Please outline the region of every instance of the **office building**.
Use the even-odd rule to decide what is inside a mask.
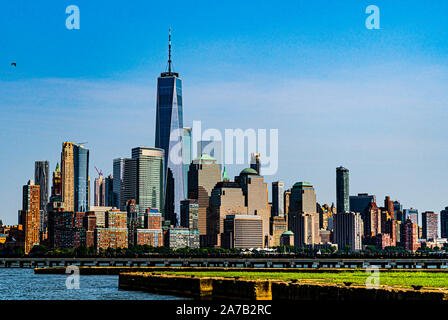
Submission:
[[[404,209],[403,212],[403,218],[406,222],[407,219],[409,219],[413,222],[411,223],[418,225],[418,210],[413,208],[409,208],[411,209]]]
[[[163,182],[164,154],[163,150],[156,148],[138,147],[132,149],[132,161],[125,161],[125,196],[126,200],[136,199],[136,205],[139,216],[143,216],[148,208],[156,209],[163,214],[164,192]],[[166,220],[170,220],[174,218],[165,214],[164,216]]]
[[[184,127],[183,130],[183,150],[182,148],[183,164],[184,183],[185,191],[185,195],[188,195],[188,176],[189,166],[191,163],[193,159],[192,150],[192,128],[188,127]]]
[[[228,215],[224,220],[223,248],[234,248],[241,249],[258,248],[262,248],[264,245],[263,222],[261,217],[256,215]]]
[[[255,169],[247,168],[240,172],[240,175],[235,178],[235,181],[240,184],[245,198],[245,205],[247,208],[247,215],[257,215],[262,218],[263,224],[264,246],[268,246],[270,233],[270,228],[269,224],[270,220],[270,210],[268,200],[268,188],[264,180],[263,176],[259,175]]]
[[[109,175],[108,177],[104,178],[101,176],[95,179],[94,186],[94,206],[107,206],[116,207],[115,205],[113,185],[113,176]]]
[[[294,234],[295,246],[302,247],[306,245],[312,245],[320,243],[319,230],[319,215],[317,211],[316,195],[313,186],[307,182],[296,182],[291,190],[289,202],[289,214],[288,218],[289,228]]]
[[[207,231],[207,212],[209,208],[209,199],[212,191],[216,184],[221,181],[221,172],[219,166],[214,158],[205,153],[193,160],[189,167],[188,178],[188,199],[197,200],[198,208],[198,229],[201,235],[205,235]]]
[[[336,203],[337,213],[345,212],[350,211],[349,194],[349,170],[341,166],[336,169]]]
[[[269,246],[272,247],[276,247],[281,245],[280,243],[282,234],[286,231],[288,231],[288,224],[285,216],[272,216],[270,219],[270,241]]]
[[[47,228],[48,220],[48,212],[49,190],[49,161],[35,161],[35,184],[40,186],[40,232],[45,232]]]
[[[358,212],[362,214],[366,211],[370,203],[374,202],[375,204],[376,202],[376,196],[374,195],[370,195],[366,193],[360,193],[356,196],[350,196],[349,199],[349,204],[350,210],[354,212]]]
[[[197,200],[188,199],[181,201],[181,226],[184,227],[195,230],[199,230],[199,205]],[[205,224],[205,228],[206,230],[206,226]]]
[[[423,231],[422,237],[428,241],[435,240],[438,238],[438,214],[431,211],[427,211],[422,213],[422,233]]]
[[[224,163],[223,156],[223,142],[220,140],[203,140],[197,142],[197,157],[201,157],[204,153],[215,159],[221,171],[222,171]]]
[[[221,246],[221,235],[224,231],[224,220],[227,215],[237,214],[240,215],[247,215],[247,208],[245,205],[245,197],[239,183],[235,182],[226,182],[218,182],[211,192],[210,201],[210,207],[207,219],[207,237],[201,237],[201,246]]]
[[[184,248],[200,248],[200,238],[199,231],[183,227],[171,227],[168,228],[164,238],[164,245],[169,248],[174,250]]]
[[[448,238],[448,207],[444,207],[446,208],[440,212],[441,228],[441,238]]]
[[[165,218],[173,224],[180,220],[180,201],[186,199],[184,181],[183,147],[183,127],[182,81],[179,77],[179,74],[171,71],[171,33],[170,31],[169,42],[169,48],[168,71],[161,74],[157,81],[156,125],[155,140],[155,147],[163,150],[165,167],[163,169],[163,179],[161,184],[165,189],[165,196],[162,191],[161,197],[165,197],[165,210],[163,211]]]
[[[261,169],[260,158],[260,154],[258,153],[252,153],[251,156],[250,168],[255,170],[259,176],[260,175],[261,175],[260,171]]]
[[[124,158],[118,158],[113,160],[113,186],[114,202],[113,206],[123,211],[125,210],[126,200],[124,195],[125,185],[124,181],[125,177],[125,164],[126,160],[131,160]]]
[[[281,181],[274,181],[276,182],[272,182],[272,216],[276,216],[283,217],[284,215],[284,183]]]

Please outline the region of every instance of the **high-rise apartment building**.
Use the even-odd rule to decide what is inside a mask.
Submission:
[[[27,185],[23,186],[22,210],[19,213],[19,224],[23,225],[24,235],[24,250],[25,254],[28,254],[34,246],[39,244],[40,208],[40,185],[35,185],[33,180],[30,180]]]
[[[419,246],[418,239],[418,225],[414,223],[409,219],[407,219],[404,223],[403,227],[403,231],[401,241],[402,246],[406,249],[411,251],[415,251],[418,250]]]
[[[113,177],[114,176],[110,175],[104,178],[101,176],[95,178],[94,187],[94,206],[107,206],[116,207],[115,202],[113,187]]]
[[[74,144],[71,142],[65,142],[62,144],[61,161],[61,170],[62,192],[62,200],[65,211],[75,211],[75,200],[74,167]]]
[[[427,211],[422,213],[422,229],[423,233],[422,235],[423,239],[425,239],[429,241],[432,240],[436,240],[438,237],[438,214],[431,211]]]
[[[284,215],[284,183],[281,181],[274,181],[276,182],[272,182],[272,216],[278,216],[283,217]]]
[[[89,208],[89,150],[81,145],[74,145],[73,151],[74,177],[74,212],[87,212]]]
[[[334,242],[338,245],[338,249],[342,250],[350,246],[351,251],[358,251],[362,249],[363,222],[360,213],[352,212],[342,212],[334,215]]]
[[[163,72],[158,79],[157,86],[156,120],[155,143],[155,147],[163,150],[165,167],[163,169],[163,181],[160,183],[164,186],[165,194],[160,195],[165,198],[165,208],[164,212],[165,218],[173,222],[180,221],[180,201],[185,199],[184,173],[183,154],[183,112],[182,89],[182,81],[179,77],[179,74],[171,71],[171,33],[170,31],[169,42],[169,49],[168,72]]]
[[[336,169],[336,205],[338,213],[350,211],[349,194],[349,170],[341,166]]]

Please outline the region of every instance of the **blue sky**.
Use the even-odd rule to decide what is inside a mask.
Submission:
[[[113,158],[130,155],[131,148],[139,145],[154,146],[156,77],[167,67],[167,28],[172,27],[174,67],[183,80],[185,126],[201,119],[203,128],[279,128],[279,170],[276,176],[265,177],[268,182],[280,179],[290,186],[297,181],[309,181],[314,185],[319,203],[335,202],[335,168],[341,164],[350,169],[351,194],[366,192],[376,194],[379,202],[387,195],[409,207],[438,212],[448,204],[448,132],[446,124],[448,119],[448,21],[446,17],[448,2],[442,1],[171,1],[170,5],[162,1],[17,1],[0,3],[0,218],[7,224],[17,223],[17,211],[21,206],[21,186],[34,176],[34,160],[49,160],[52,170],[59,160],[62,141],[87,142],[91,153],[91,178],[96,176],[93,165],[110,174]],[[380,7],[381,30],[369,30],[365,28],[366,8],[371,3]],[[67,30],[65,8],[72,4],[80,6],[81,30]],[[229,176],[235,176],[242,167],[228,167]],[[17,62],[17,69],[9,66],[12,61]]]

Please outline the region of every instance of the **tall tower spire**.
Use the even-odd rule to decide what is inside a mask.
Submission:
[[[171,28],[169,28],[169,51],[168,68],[168,73],[171,73],[171,61],[172,63],[171,58]]]

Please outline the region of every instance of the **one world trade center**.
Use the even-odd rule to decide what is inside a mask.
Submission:
[[[165,195],[164,216],[165,220],[169,220],[171,224],[176,225],[180,222],[180,201],[185,199],[184,174],[184,167],[182,161],[183,112],[182,103],[182,83],[178,73],[172,72],[171,49],[171,29],[169,35],[169,48],[168,71],[161,74],[157,82],[156,132],[155,133],[155,147],[165,150],[164,159]]]

